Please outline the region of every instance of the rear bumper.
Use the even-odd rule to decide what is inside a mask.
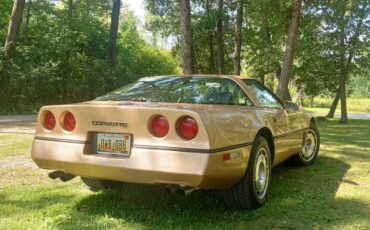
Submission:
[[[201,188],[227,188],[234,184],[242,178],[245,173],[249,157],[251,146],[246,146],[222,152],[211,153],[176,151],[176,149],[168,150],[139,148],[133,147],[129,157],[119,157],[96,154],[92,154],[91,144],[53,140],[43,140],[35,139],[32,148],[32,158],[37,165],[41,168],[59,170],[75,175],[101,179],[138,183],[153,184],[171,184]],[[239,158],[223,161],[223,153],[235,153]]]

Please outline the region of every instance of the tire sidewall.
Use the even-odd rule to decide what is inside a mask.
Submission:
[[[314,133],[316,137],[316,148],[314,153],[314,157],[313,157],[308,161],[305,159],[303,157],[301,152],[298,154],[300,162],[304,165],[312,165],[315,161],[318,155],[319,150],[320,146],[320,137],[319,132],[315,124],[311,123],[308,130],[309,131],[315,132]],[[305,140],[303,140],[302,143],[302,149],[305,142]],[[306,136],[302,137],[305,138],[305,137]]]
[[[251,157],[249,161],[247,173],[249,195],[250,195],[253,206],[258,207],[262,206],[265,202],[267,195],[269,191],[271,180],[271,154],[269,146],[265,138],[261,136],[258,136],[253,144],[251,153]],[[255,172],[255,167],[258,158],[257,155],[259,151],[262,147],[266,150],[267,156],[267,162],[269,166],[268,175],[268,179],[267,186],[265,194],[263,198],[259,198],[256,192],[256,186],[254,182]]]

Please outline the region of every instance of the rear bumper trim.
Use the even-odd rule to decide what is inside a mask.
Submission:
[[[49,141],[60,142],[72,143],[79,144],[88,144],[92,142],[88,141],[78,140],[65,139],[55,138],[43,137],[35,136],[34,139],[37,140]]]
[[[135,148],[140,149],[157,150],[172,151],[182,152],[203,153],[215,153],[232,150],[234,149],[246,147],[250,146],[254,143],[250,142],[245,142],[247,143],[243,143],[224,147],[211,149],[204,149],[188,148],[174,147],[162,146],[140,145],[135,145],[135,144],[131,147]],[[33,139],[37,140],[50,141],[59,142],[63,142],[79,144],[89,144],[92,142],[88,141],[79,140],[61,139],[57,138],[39,137],[37,136]]]
[[[248,147],[248,146],[252,145],[252,142],[247,142],[249,143],[244,143],[235,145],[218,148],[212,149],[205,149],[185,148],[173,147],[159,146],[139,145],[133,145],[133,148],[147,149],[154,150],[161,150],[174,151],[183,152],[202,153],[216,153],[231,150],[244,147]]]

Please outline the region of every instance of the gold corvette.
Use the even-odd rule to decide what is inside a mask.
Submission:
[[[296,165],[311,165],[318,155],[320,141],[314,118],[309,114],[291,102],[283,102],[267,88],[254,79],[231,76],[190,75],[192,76],[168,76],[146,77],[91,101],[75,104],[48,106],[42,107],[39,113],[32,150],[32,158],[40,168],[59,170],[48,174],[52,178],[67,181],[78,175],[90,188],[107,187],[119,182],[126,182],[152,184],[161,184],[187,192],[196,189],[221,189],[226,204],[239,209],[254,209],[264,204],[271,180],[271,168],[289,158]]]

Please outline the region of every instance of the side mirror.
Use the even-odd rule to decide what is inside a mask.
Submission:
[[[285,109],[294,111],[298,111],[299,110],[299,106],[295,103],[290,101],[284,101],[284,105]]]

